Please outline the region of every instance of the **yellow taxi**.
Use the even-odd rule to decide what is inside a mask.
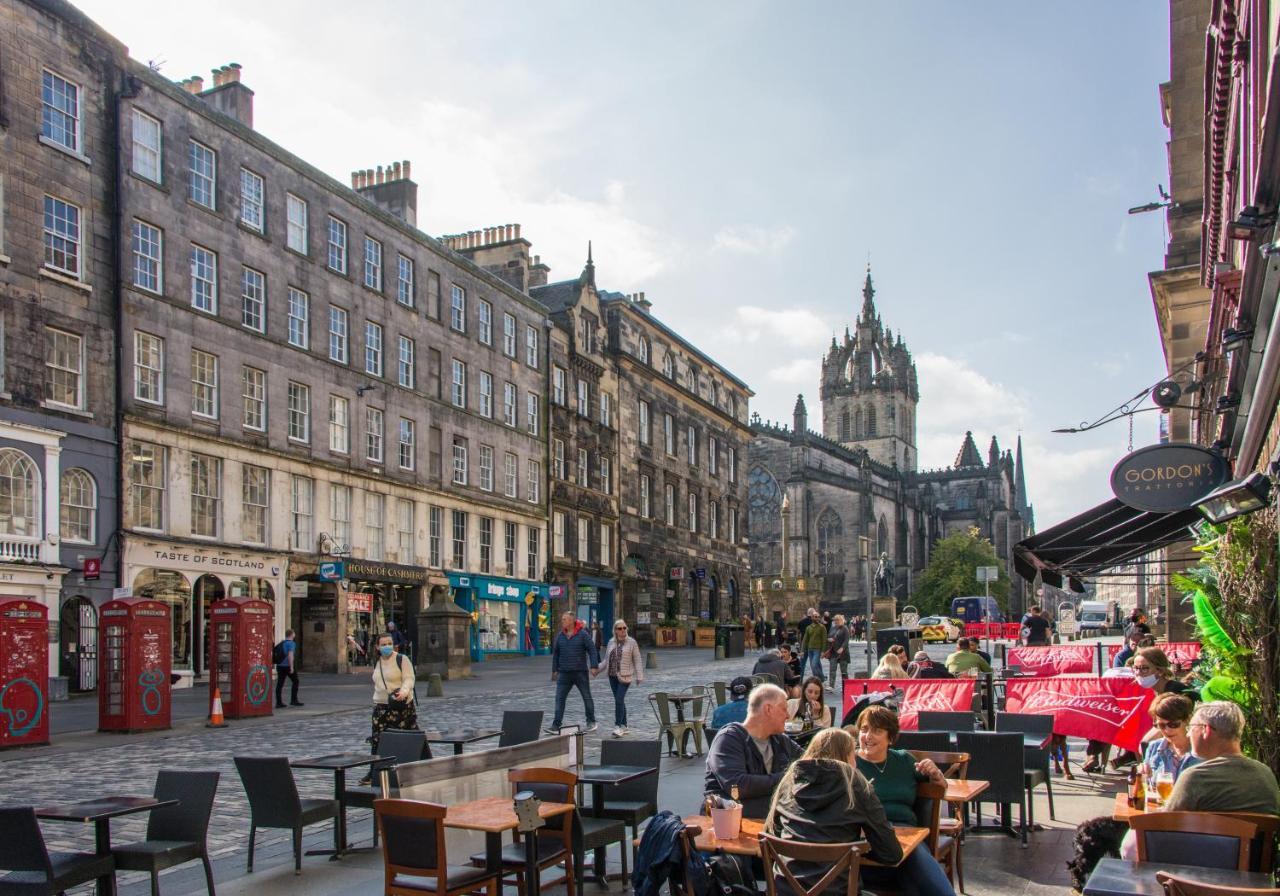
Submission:
[[[922,638],[926,642],[939,642],[948,643],[956,641],[960,636],[962,628],[955,620],[940,616],[927,616],[921,618],[918,623]]]

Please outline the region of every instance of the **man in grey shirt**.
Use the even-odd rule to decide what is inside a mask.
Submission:
[[[1225,701],[1214,701],[1198,705],[1188,726],[1192,752],[1204,761],[1187,769],[1178,777],[1165,810],[1200,811],[1255,812],[1275,815],[1280,814],[1280,787],[1272,770],[1262,763],[1242,755],[1241,738],[1245,721],[1243,713],[1236,704]]]

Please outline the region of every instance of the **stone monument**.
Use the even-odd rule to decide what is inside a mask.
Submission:
[[[470,677],[470,654],[469,631],[472,616],[453,601],[447,586],[435,585],[430,589],[428,606],[418,614],[418,638],[422,648],[416,670],[419,675],[439,674],[444,680]]]

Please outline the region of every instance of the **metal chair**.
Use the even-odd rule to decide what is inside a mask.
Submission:
[[[292,830],[296,873],[301,874],[303,828],[330,819],[335,824],[335,838],[339,803],[334,799],[300,798],[292,770],[286,757],[232,757],[250,804],[250,831],[247,864],[248,873],[253,871],[256,831],[259,827]]]
[[[665,692],[657,692],[647,696],[648,700],[653,711],[658,724],[658,738],[660,742],[664,734],[667,739],[667,750],[669,755],[676,755],[676,745],[679,744],[679,755],[684,756],[684,746],[688,736],[692,730],[692,726],[686,721],[674,720],[669,695]]]
[[[145,840],[113,847],[112,852],[117,870],[147,871],[150,875],[152,896],[159,896],[159,871],[198,859],[203,863],[208,894],[215,896],[214,880],[207,849],[207,833],[220,774],[215,771],[186,771],[160,770],[158,774],[153,794],[157,800],[177,800],[177,805],[150,810]]]
[[[639,837],[639,825],[656,813],[661,759],[661,743],[657,740],[647,741],[606,740],[601,742],[601,764],[653,767],[656,771],[642,777],[608,787],[602,807],[593,807],[594,813],[606,818],[621,820],[631,827],[634,841]]]
[[[1025,784],[1022,734],[1010,732],[962,732],[956,734],[958,751],[970,754],[968,772],[971,777],[990,782],[990,787],[977,799],[979,823],[981,819],[981,803],[992,802],[1007,808],[1016,802],[1020,808],[1019,820],[1020,836],[1023,848],[1027,847],[1029,800]],[[1011,819],[1005,817],[1005,825],[1009,827]],[[1034,825],[1033,806],[1031,812],[1031,824]]]
[[[894,743],[894,747],[900,749],[913,750],[922,750],[938,752],[946,752],[952,749],[951,735],[945,731],[900,731]]]
[[[727,682],[721,681],[716,681],[711,684],[714,691],[715,697],[715,704],[717,707],[725,704],[728,700],[728,686]]]
[[[1136,836],[1138,861],[1143,862],[1175,863],[1200,867],[1249,870],[1250,843],[1257,834],[1257,825],[1230,816],[1209,812],[1170,811],[1137,815],[1130,817],[1130,826]]]
[[[1050,771],[1050,752],[1048,747],[1024,747],[1024,774],[1029,800],[1033,797],[1034,788],[1041,783],[1046,787],[1050,818],[1056,821]],[[996,730],[1043,736],[1046,740],[1053,735],[1053,716],[1021,713],[998,712],[996,718]]]
[[[380,734],[376,754],[381,760],[372,766],[371,777],[375,778],[375,783],[346,786],[342,802],[350,808],[373,809],[375,800],[383,798],[382,785],[376,778],[384,769],[390,776],[390,787],[397,787],[394,765],[418,761],[432,758],[430,746],[427,742],[425,733],[419,730],[407,730],[387,729]],[[376,822],[373,827],[373,846],[378,846],[379,832]]]
[[[33,808],[29,807],[0,808],[0,829],[5,833],[0,839],[0,871],[10,872],[0,877],[0,896],[53,896],[73,887],[113,873],[115,865],[113,855],[73,852],[49,852]]]
[[[817,896],[826,892],[844,878],[847,896],[857,896],[859,888],[860,864],[864,847],[857,843],[819,844],[783,839],[761,833],[760,840],[767,896],[778,896],[777,883],[781,880],[795,896]],[[816,883],[812,886],[799,880],[791,868],[792,861],[815,867]]]
[[[383,834],[384,896],[421,896],[424,892],[444,896],[474,892],[482,886],[490,896],[497,896],[499,873],[483,867],[448,865],[444,822],[447,806],[410,800],[378,799],[373,804],[376,824]]]
[[[566,876],[555,881],[541,881],[541,887],[549,887],[562,882],[566,885],[567,896],[577,896],[574,844],[574,811],[566,813],[558,819],[559,827],[547,826],[539,831],[537,841],[537,867],[539,871],[564,863]],[[574,803],[577,777],[573,772],[555,768],[518,768],[507,771],[513,797],[519,791],[529,791],[544,802]],[[525,896],[525,848],[517,831],[512,842],[501,850],[501,862],[504,877],[513,874],[519,896]],[[471,855],[470,860],[473,865],[485,866],[488,860],[485,852]]]
[[[957,712],[923,711],[918,714],[918,726],[921,731],[972,732],[976,727],[975,716],[973,712]]]
[[[544,715],[543,711],[520,711],[508,710],[503,712],[501,728],[502,734],[498,743],[499,747],[513,746],[539,740]]]
[[[681,693],[696,698],[687,703],[685,723],[690,726],[690,730],[693,735],[696,755],[703,755],[703,734],[709,712],[712,707],[712,700],[706,687],[701,685],[694,685]]]

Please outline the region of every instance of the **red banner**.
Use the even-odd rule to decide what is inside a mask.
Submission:
[[[971,707],[975,683],[974,679],[947,680],[941,679],[847,679],[844,687],[841,719],[864,693],[888,691],[900,688],[903,692],[898,711],[899,725],[902,730],[918,730],[917,716],[920,711],[968,711]]]
[[[1003,623],[1003,638],[1007,640],[1011,640],[1018,641],[1021,637],[1021,631],[1022,627],[1021,623],[1015,622]]]
[[[1155,645],[1166,654],[1172,664],[1185,670],[1190,668],[1198,659],[1203,646],[1198,642],[1172,642]],[[1107,665],[1109,669],[1114,663],[1115,656],[1123,649],[1124,644],[1111,644],[1106,647]]]
[[[1064,674],[1081,674],[1090,675],[1096,673],[1095,647],[1091,645],[1056,645],[1052,646],[1032,646],[1010,647],[1006,655],[1006,666],[1017,665],[1021,667],[1022,674],[1035,677],[1043,677]]]
[[[1055,733],[1112,743],[1129,750],[1138,751],[1142,735],[1151,727],[1148,709],[1155,693],[1128,678],[1103,678],[1091,677],[1010,679],[1006,683],[1006,712],[1053,715]]]

